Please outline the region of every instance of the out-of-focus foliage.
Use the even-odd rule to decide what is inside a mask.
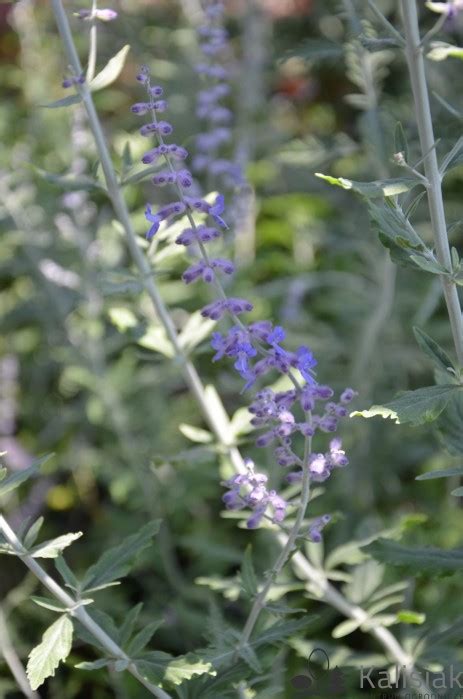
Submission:
[[[38,456],[54,452],[37,477],[7,494],[0,489],[2,509],[15,529],[45,517],[39,541],[54,539],[66,532],[85,532],[66,552],[67,563],[79,580],[100,555],[156,519],[162,520],[161,530],[130,571],[122,565],[110,582],[127,572],[124,582],[93,593],[103,620],[110,613],[120,635],[131,609],[143,602],[128,636],[156,621],[155,649],[179,657],[216,642],[216,649],[172,672],[174,683],[230,651],[218,628],[242,628],[248,607],[242,596],[242,555],[252,539],[252,567],[260,572],[271,566],[278,549],[266,530],[251,533],[222,511],[220,481],[231,474],[230,465],[205,425],[172,357],[171,347],[140,286],[105,190],[101,168],[80,103],[54,108],[44,106],[67,97],[60,85],[67,68],[48,3],[23,0],[0,5],[0,233],[0,450],[5,467],[19,475]],[[256,318],[272,318],[287,327],[290,345],[308,344],[319,359],[318,378],[339,389],[351,384],[360,394],[355,407],[387,406],[398,392],[433,385],[435,372],[446,370],[420,351],[413,325],[451,353],[450,334],[437,275],[423,273],[419,249],[408,266],[393,267],[358,192],[368,198],[372,219],[380,218],[385,185],[407,193],[410,183],[393,160],[400,121],[414,161],[420,159],[403,58],[391,44],[376,42],[382,31],[372,13],[347,15],[352,2],[281,2],[231,2],[228,20],[241,69],[235,92],[237,139],[255,195],[255,220],[227,240],[238,266],[232,295],[252,298]],[[349,419],[342,434],[351,465],[328,483],[321,506],[314,498],[314,514],[336,513],[321,545],[308,545],[308,555],[321,564],[351,602],[360,604],[392,628],[409,651],[419,646],[420,662],[457,663],[462,657],[450,640],[461,636],[460,581],[457,575],[413,577],[413,562],[405,551],[425,548],[458,549],[463,516],[455,491],[460,485],[462,441],[457,425],[462,413],[459,391],[448,376],[431,411],[448,411],[438,420],[442,441],[455,447],[448,453],[433,430],[385,420]],[[192,68],[199,54],[194,31],[196,2],[118,1],[119,20],[99,26],[98,61],[100,70],[125,45],[131,46],[115,80],[94,94],[138,234],[145,234],[144,204],[155,196],[149,182],[134,176],[144,146],[129,106],[140,98],[134,74],[144,62],[167,88],[179,143],[191,147],[199,127],[192,108],[199,81]],[[293,696],[289,678],[301,671],[314,647],[326,648],[333,666],[388,665],[382,648],[364,629],[325,606],[287,568],[270,602],[282,647],[276,658],[260,636],[264,652],[215,677],[206,673],[175,690],[180,698]],[[239,379],[225,366],[213,364],[206,338],[212,327],[196,311],[207,300],[206,291],[184,286],[179,279],[185,261],[170,229],[159,251],[140,242],[155,263],[156,281],[205,383],[218,386],[233,421],[234,438],[278,486],[284,478],[268,452],[254,448]],[[25,659],[51,620],[50,611],[29,601],[44,591],[13,557],[2,558],[1,606],[18,653]],[[41,690],[43,697],[145,697],[133,679],[115,671],[74,669],[99,657],[82,634],[66,665]],[[459,59],[428,62],[440,157],[449,151],[461,120]],[[461,166],[444,178],[452,245],[461,246]],[[406,204],[414,207],[415,235],[432,246],[428,210],[412,188]],[[87,49],[88,33],[84,23],[70,17],[82,57]],[[2,669],[0,695],[19,697],[6,667]],[[463,44],[461,16],[442,37]],[[253,663],[263,670],[258,682],[230,690],[248,676]],[[381,10],[398,26],[396,3],[383,0]],[[309,623],[292,620],[283,605],[307,612]],[[449,479],[414,478],[434,470],[448,470]],[[423,8],[423,31],[433,26],[434,14]],[[316,173],[329,173],[341,186],[329,187]],[[391,255],[410,254],[391,241]],[[407,403],[405,422],[419,422]],[[403,398],[388,406],[400,417]],[[371,83],[366,83],[361,61],[367,60]],[[68,12],[87,4],[66,2]],[[398,564],[407,556],[406,579]],[[348,697],[360,696],[353,681]]]

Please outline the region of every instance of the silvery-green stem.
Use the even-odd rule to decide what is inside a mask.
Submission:
[[[135,677],[151,694],[159,699],[172,699],[170,695],[147,680],[140,673],[123,650],[90,616],[83,606],[79,606],[79,602],[70,595],[58,584],[26,550],[3,516],[0,516],[0,532],[11,546],[18,557],[44,586],[65,608],[70,610],[71,616],[78,620],[101,645],[111,658],[124,660],[129,663],[127,671]]]
[[[211,430],[228,455],[233,466],[237,472],[246,472],[242,456],[239,451],[233,444],[233,437],[221,402],[218,408],[209,402],[208,395],[192,362],[186,358],[179,343],[175,327],[154,283],[150,266],[138,245],[126,204],[120,190],[100,123],[88,86],[82,85],[82,95],[90,125],[99,153],[110,197],[114,208],[125,231],[130,252],[136,266],[141,274],[144,287],[149,295],[160,321],[173,345],[176,359],[179,364],[185,380],[197,402]],[[316,569],[302,553],[296,552],[293,556],[292,560],[307,581],[321,591],[322,599],[348,618],[359,618],[358,614],[363,614],[362,620],[367,618],[367,613],[362,609],[353,605],[329,583],[323,571]],[[61,0],[51,0],[52,7],[63,42],[68,60],[77,74],[81,75],[81,67]],[[390,655],[391,659],[401,665],[405,664],[413,671],[413,660],[405,652],[389,630],[378,624],[373,624],[368,632],[375,636]],[[277,538],[283,548],[287,544],[287,534],[280,533]]]
[[[90,44],[86,77],[87,82],[91,82],[95,75],[97,54],[98,24],[98,19],[94,16],[97,9],[97,0],[92,0],[92,15],[90,33]]]
[[[27,677],[25,670],[17,654],[10,637],[3,609],[0,606],[0,657],[2,655],[23,695],[29,699],[40,699],[39,694],[31,689]]]
[[[421,149],[424,160],[424,171],[428,181],[427,196],[433,234],[438,260],[446,269],[451,270],[451,259],[442,192],[442,179],[439,169],[435,145],[430,102],[425,70],[423,51],[420,37],[417,6],[415,0],[400,0],[402,11],[406,43],[405,50],[414,99],[415,112]],[[441,278],[456,352],[459,362],[463,367],[463,326],[462,313],[457,288],[453,280],[443,274]]]

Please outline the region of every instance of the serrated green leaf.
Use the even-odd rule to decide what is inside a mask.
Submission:
[[[40,107],[48,109],[53,109],[66,107],[74,105],[79,103],[83,100],[79,94],[75,93],[76,94],[69,95],[61,99],[54,101],[50,103],[44,104],[39,105]]]
[[[445,409],[438,418],[437,425],[438,433],[440,441],[443,447],[450,453],[457,456],[463,454],[463,432],[462,428],[463,422],[463,392],[460,391],[453,395]]]
[[[431,358],[438,367],[447,372],[451,369],[455,370],[454,364],[445,351],[432,338],[419,328],[415,326],[413,330],[416,340],[419,346],[423,351],[426,354]]]
[[[390,197],[409,191],[420,183],[417,179],[409,177],[397,178],[367,182],[360,182],[340,177],[338,178],[319,173],[315,173],[316,176],[331,184],[347,190],[352,190],[367,199],[382,197]]]
[[[444,469],[428,472],[416,477],[415,480],[421,481],[435,479],[446,478],[456,476],[463,476],[463,467],[455,467],[453,468]]]
[[[65,548],[72,544],[74,541],[82,536],[82,532],[78,532],[74,533],[69,533],[61,536],[54,539],[45,541],[30,549],[29,554],[34,558],[57,558]]]
[[[239,648],[239,655],[250,668],[251,670],[259,675],[262,674],[262,667],[257,655],[251,645],[248,643]]]
[[[457,385],[443,385],[427,387],[403,393],[392,401],[382,406],[372,406],[369,410],[351,412],[351,417],[358,416],[368,418],[378,416],[395,420],[396,424],[410,423],[415,426],[434,421],[443,411],[452,397],[461,389]]]
[[[32,650],[29,656],[27,667],[27,674],[32,690],[37,690],[49,676],[54,676],[57,666],[68,657],[72,647],[73,625],[67,615],[62,615],[43,634],[41,643]]]
[[[38,472],[40,466],[50,459],[54,454],[49,454],[37,460],[29,467],[16,472],[4,478],[0,481],[0,496],[4,495],[14,489],[20,486],[20,485]]]
[[[241,569],[241,583],[247,597],[252,599],[258,594],[258,584],[252,560],[252,546],[250,543],[246,549],[243,558]]]
[[[427,572],[431,573],[439,571],[444,572],[454,572],[463,568],[463,549],[446,550],[434,548],[414,548],[404,546],[394,541],[381,539],[365,547],[365,551],[379,561],[409,570],[413,574],[420,572]]]
[[[106,65],[95,77],[90,83],[89,87],[91,91],[98,91],[112,84],[119,76],[124,66],[128,53],[130,49],[130,45],[126,45],[116,54],[110,59]]]
[[[24,538],[24,545],[26,549],[28,549],[33,546],[39,534],[44,522],[44,517],[39,517],[31,526],[28,530]]]
[[[417,266],[424,271],[434,274],[443,275],[449,275],[450,271],[446,269],[435,260],[427,258],[422,255],[414,255],[410,255],[410,259]]]
[[[401,266],[417,268],[415,263],[409,259],[411,255],[424,255],[429,257],[431,253],[418,235],[398,204],[388,199],[378,203],[370,199],[367,204],[372,227],[377,233],[381,243],[389,250],[392,260]]]
[[[132,636],[140,613],[143,607],[143,603],[139,603],[130,610],[126,616],[124,621],[120,629],[120,642],[121,646],[125,648],[127,644]]]
[[[132,638],[128,646],[127,652],[130,657],[137,657],[149,642],[159,627],[163,624],[163,620],[162,619],[156,620],[148,624]]]
[[[157,683],[164,681],[170,682],[175,685],[179,685],[186,680],[205,674],[216,675],[215,671],[210,662],[205,661],[194,654],[189,654],[172,659],[169,654],[157,651],[145,653],[139,658],[135,659],[135,665],[142,676],[151,681]]]
[[[126,575],[130,569],[137,555],[151,544],[151,539],[159,531],[160,521],[156,520],[147,524],[143,527],[135,534],[127,538],[119,545],[105,552],[97,562],[89,568],[82,583],[82,590],[91,590],[102,585],[106,585]]]

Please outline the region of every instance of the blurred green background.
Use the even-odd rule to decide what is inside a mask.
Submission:
[[[103,551],[153,517],[163,518],[162,533],[122,585],[102,592],[97,604],[121,622],[131,605],[144,601],[144,618],[163,618],[155,647],[177,654],[204,645],[204,625],[212,597],[232,623],[243,624],[247,606],[237,599],[232,586],[245,546],[252,540],[256,567],[262,572],[272,561],[277,548],[267,532],[247,532],[222,514],[220,482],[230,469],[211,437],[192,428],[206,428],[165,345],[159,325],[135,277],[120,228],[103,191],[93,184],[102,175],[81,106],[53,110],[42,106],[66,95],[60,86],[67,67],[47,1],[0,4],[0,289],[0,452],[8,469],[23,469],[34,457],[54,452],[41,477],[1,504],[16,528],[26,518],[46,517],[45,538],[69,531],[85,532],[65,555],[74,572],[82,571]],[[319,359],[318,378],[340,389],[351,384],[359,392],[358,409],[389,399],[398,391],[432,383],[432,368],[416,347],[411,325],[419,325],[451,351],[449,328],[439,286],[430,275],[394,268],[370,227],[363,205],[352,193],[328,186],[313,174],[319,171],[363,181],[397,174],[392,158],[394,125],[401,120],[418,159],[408,81],[402,57],[388,48],[369,54],[355,38],[359,29],[374,38],[374,25],[346,12],[351,2],[239,1],[229,3],[227,18],[239,71],[232,96],[236,119],[234,150],[244,163],[255,196],[248,222],[230,233],[226,246],[239,265],[232,294],[252,299],[255,319],[272,318],[288,330],[288,345],[308,344]],[[356,418],[345,422],[341,431],[351,465],[328,482],[313,511],[336,513],[323,544],[326,551],[408,518],[407,543],[458,546],[463,518],[459,499],[447,497],[455,482],[416,482],[414,477],[430,469],[458,464],[430,430]],[[191,148],[201,127],[194,114],[195,92],[201,87],[192,67],[198,56],[195,2],[115,0],[119,20],[99,26],[99,69],[127,43],[132,48],[117,81],[94,96],[119,173],[126,172],[144,151],[129,104],[141,98],[135,75],[140,63],[148,63],[168,95],[177,142]],[[207,291],[184,286],[179,279],[186,260],[168,236],[148,251],[156,265],[157,280],[179,330],[189,329],[194,359],[206,384],[215,384],[235,421],[237,441],[278,486],[283,476],[269,452],[255,449],[248,429],[240,380],[226,363],[212,364],[207,338],[196,332],[197,310],[207,301]],[[17,560],[3,558],[0,585],[3,611],[19,653],[26,657],[51,617],[26,599],[39,588]],[[73,670],[71,661],[40,692],[46,698],[144,696],[121,675]],[[424,613],[431,627],[459,615],[459,581],[453,578],[409,580],[407,606]],[[307,636],[332,645],[331,630],[343,618],[306,597],[288,569],[293,605],[321,613],[315,629]],[[430,65],[431,88],[458,108],[459,61]],[[158,196],[147,180],[124,188],[141,241],[145,232],[144,205]],[[446,180],[449,223],[462,219],[461,169]],[[353,654],[379,651],[371,636],[356,632],[341,641]],[[444,146],[458,123],[435,101],[436,128]],[[301,638],[286,649],[283,666],[299,669],[307,650]],[[70,19],[83,60],[89,42],[85,25],[76,18]],[[426,207],[422,204],[415,215],[421,235],[431,240]],[[18,697],[6,667],[2,668],[0,696]],[[394,569],[372,571],[385,585],[400,579]],[[71,660],[94,659],[89,647],[76,645]],[[272,692],[273,679],[257,690],[257,697],[284,696]],[[404,640],[420,632],[403,624],[394,628]],[[379,3],[393,22],[398,22],[394,2]],[[461,44],[462,22],[448,30]],[[88,5],[67,1],[69,14]],[[461,244],[461,228],[454,227],[452,244]],[[432,24],[433,16],[423,11],[424,29]],[[373,83],[364,83],[366,59]]]

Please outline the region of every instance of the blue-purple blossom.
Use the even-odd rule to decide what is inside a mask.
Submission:
[[[145,66],[136,77],[146,87],[147,101],[137,103],[131,107],[133,114],[149,117],[148,123],[141,127],[140,133],[155,138],[155,145],[142,156],[144,164],[161,164],[160,168],[152,177],[152,183],[158,187],[171,186],[175,192],[173,200],[155,210],[147,203],[145,216],[150,225],[146,238],[151,239],[158,231],[162,222],[170,222],[184,215],[188,218],[188,226],[176,237],[176,243],[189,248],[192,259],[182,276],[185,283],[190,284],[202,280],[216,289],[216,296],[200,311],[203,317],[218,321],[227,316],[233,321],[226,333],[213,332],[211,344],[214,351],[213,362],[228,357],[244,382],[244,390],[248,390],[268,374],[289,376],[293,385],[290,390],[275,392],[269,388],[259,389],[249,409],[253,426],[261,431],[256,440],[256,446],[265,447],[272,445],[277,462],[288,470],[286,478],[289,483],[301,483],[305,472],[314,483],[328,480],[334,470],[346,466],[348,461],[340,439],[332,438],[327,448],[318,446],[319,451],[312,448],[312,439],[325,440],[337,430],[339,421],[348,414],[347,406],[356,396],[354,389],[346,388],[336,402],[332,388],[317,382],[315,372],[317,362],[310,348],[304,345],[293,350],[286,347],[286,334],[283,328],[266,320],[259,320],[246,324],[240,317],[253,311],[253,304],[245,298],[228,297],[221,283],[221,276],[234,274],[234,265],[229,259],[209,254],[209,245],[227,230],[224,196],[219,193],[211,203],[195,191],[195,196],[187,193],[193,185],[193,178],[189,170],[177,163],[186,160],[188,153],[181,145],[165,143],[164,138],[173,132],[172,124],[158,119],[158,113],[166,110],[167,102],[157,99],[164,93],[161,86],[151,86],[149,71]],[[228,490],[223,499],[227,509],[250,508],[252,512],[248,519],[248,528],[257,528],[265,515],[275,522],[283,522],[288,504],[275,491],[266,489],[267,476],[254,471],[253,462],[247,461],[247,473],[236,476],[225,484]],[[326,515],[312,523],[309,536],[313,542],[321,539],[320,531],[330,516]],[[224,38],[222,32],[213,32],[208,35],[214,46]],[[305,442],[304,459],[299,457],[296,438]],[[226,94],[226,88],[214,91],[215,96]],[[211,132],[214,137],[224,131],[222,127]],[[212,99],[212,94],[201,98],[203,104]]]
[[[316,518],[311,524],[308,531],[308,537],[311,541],[315,543],[319,543],[322,539],[321,530],[331,521],[331,517],[328,513],[320,517]]]
[[[227,509],[238,510],[249,508],[252,512],[247,521],[248,528],[253,529],[258,527],[264,516],[268,516],[274,523],[281,523],[286,515],[287,503],[275,490],[267,490],[268,477],[264,474],[255,472],[253,462],[249,459],[245,459],[245,465],[248,472],[236,475],[222,484],[228,489],[222,499]],[[271,515],[267,514],[270,510]]]
[[[223,177],[225,183],[233,186],[242,184],[244,180],[241,168],[219,151],[231,140],[231,127],[233,119],[233,113],[229,107],[221,103],[221,100],[227,99],[231,92],[229,81],[232,75],[231,62],[231,50],[228,33],[224,25],[224,4],[215,0],[209,0],[204,6],[205,22],[197,30],[201,50],[206,60],[196,65],[196,71],[202,78],[207,86],[197,93],[196,116],[205,122],[205,131],[196,137],[196,155],[193,161],[194,172],[209,174],[215,177]]]

